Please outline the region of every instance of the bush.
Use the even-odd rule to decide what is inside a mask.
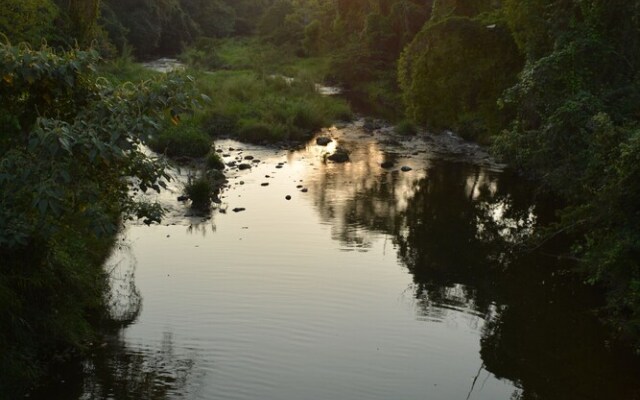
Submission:
[[[209,169],[223,170],[225,167],[224,163],[220,157],[219,154],[214,151],[210,151],[207,155],[206,160],[206,164]]]
[[[186,64],[193,67],[207,69],[215,69],[220,67],[223,63],[217,53],[214,40],[210,38],[199,38],[192,46],[187,49],[180,55],[179,59]]]
[[[165,154],[170,157],[203,157],[209,152],[211,145],[211,139],[193,120],[188,122],[180,123],[176,125],[172,125],[150,140],[148,145],[156,152]]]
[[[191,201],[192,207],[198,209],[207,209],[210,207],[212,195],[213,195],[214,189],[212,182],[204,175],[186,184],[185,193]]]
[[[133,188],[144,192],[151,188],[159,191],[167,177],[161,165],[141,151],[141,139],[157,130],[167,109],[186,112],[192,104],[189,82],[178,75],[159,76],[156,80],[137,85],[113,86],[103,80],[98,81],[91,72],[98,58],[96,53],[71,50],[60,55],[45,47],[35,51],[23,46],[17,48],[0,43],[0,76],[4,77],[0,90],[0,121],[10,134],[0,141],[0,309],[0,397],[21,398],[25,388],[33,385],[49,365],[79,351],[98,334],[98,329],[116,322],[106,303],[109,282],[102,264],[110,249],[121,218],[144,218],[146,222],[158,221],[162,214],[158,205],[138,201],[128,195]]]
[[[498,108],[498,100],[503,92],[517,81],[517,74],[521,70],[523,62],[513,39],[501,21],[495,21],[493,29],[487,29],[487,21],[461,17],[450,17],[440,21],[428,23],[406,48],[399,62],[399,80],[407,110],[408,117],[435,130],[458,129],[462,123],[461,119],[482,121],[485,128],[474,126],[474,131],[494,131],[504,127],[510,119],[508,110]]]
[[[307,107],[304,103],[294,109],[292,121],[293,125],[307,131],[316,131],[329,123],[325,120],[326,114],[317,108],[320,107]]]
[[[346,101],[335,97],[322,96],[316,90],[314,80],[300,77],[290,78],[267,72],[266,68],[275,68],[279,65],[274,61],[259,66],[258,71],[244,70],[222,70],[199,75],[197,81],[200,90],[212,99],[202,114],[201,121],[202,129],[211,135],[231,135],[250,142],[270,142],[286,140],[305,140],[315,131],[338,119],[351,119],[351,112]],[[252,63],[247,62],[243,63],[241,58],[251,59],[253,50],[258,53],[269,52],[270,48],[264,49],[254,42],[242,42],[230,40],[218,43],[219,55],[230,65],[235,68],[243,68]],[[318,72],[306,64],[300,68],[308,74],[316,76]]]
[[[394,129],[395,133],[396,133],[403,136],[414,136],[418,133],[418,129],[416,125],[412,121],[408,120],[403,120],[396,125]]]
[[[217,110],[208,110],[202,118],[202,129],[211,136],[220,136],[233,134],[237,132],[237,116],[229,115]]]
[[[288,139],[282,127],[271,125],[253,120],[248,121],[243,121],[242,125],[238,133],[239,139],[245,141],[256,143],[257,142],[268,141],[273,142]]]

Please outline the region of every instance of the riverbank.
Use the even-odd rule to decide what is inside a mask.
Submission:
[[[507,399],[535,395],[544,399],[582,400],[585,394],[631,398],[638,392],[636,363],[614,343],[606,343],[606,332],[593,314],[583,311],[596,304],[594,292],[565,272],[570,266],[543,255],[513,251],[513,245],[553,218],[553,212],[532,195],[533,189],[505,171],[480,147],[453,134],[404,136],[394,132],[393,126],[374,120],[359,119],[322,130],[296,149],[218,139],[216,149],[225,163],[228,182],[220,192],[220,203],[202,214],[176,198],[191,172],[186,168],[173,169],[170,186],[155,197],[168,211],[162,224],[129,223],[119,239],[120,244],[106,265],[118,274],[133,270],[143,306],[137,320],[92,355],[82,380],[68,380],[39,398],[50,400],[50,392],[76,393],[75,398],[105,399],[104,393],[124,393],[143,398],[234,399],[358,398],[365,390],[369,399],[422,398],[426,390],[436,398],[463,398],[470,393],[479,400]],[[349,162],[333,162],[326,157],[339,147],[349,150]],[[575,340],[576,329],[583,333],[579,342]],[[251,168],[238,169],[240,163],[250,164]],[[473,376],[480,374],[474,387]]]

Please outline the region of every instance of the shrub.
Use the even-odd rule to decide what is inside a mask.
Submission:
[[[413,136],[417,134],[418,132],[417,126],[412,121],[408,120],[403,120],[396,125],[394,129],[395,133],[396,133],[403,136]]]
[[[207,167],[211,169],[222,170],[226,167],[225,166],[222,160],[218,154],[214,151],[211,151],[207,154],[206,159],[206,163]]]
[[[202,129],[211,136],[229,135],[237,132],[237,116],[228,115],[218,110],[209,110],[202,118]]]
[[[218,56],[217,52],[215,49],[215,43],[213,39],[204,37],[197,39],[195,43],[180,55],[180,60],[190,66],[198,68],[211,69],[219,68],[222,64],[222,60]]]
[[[114,86],[103,80],[97,80],[91,72],[98,58],[96,53],[73,50],[58,54],[45,47],[35,50],[0,43],[0,76],[4,77],[0,90],[0,121],[10,134],[0,141],[0,298],[0,397],[21,398],[25,388],[34,384],[50,363],[82,350],[85,344],[94,339],[99,328],[114,322],[115,317],[110,315],[106,301],[109,284],[102,264],[111,246],[121,218],[144,218],[149,224],[162,216],[161,207],[128,196],[132,189],[159,191],[167,176],[160,164],[141,151],[141,138],[155,133],[168,109],[186,112],[192,104],[189,82],[179,75],[170,74],[142,84]]]
[[[325,110],[318,109],[321,107],[310,107],[304,104],[301,104],[294,109],[292,121],[293,125],[307,131],[315,131],[327,125]]]
[[[275,141],[287,139],[287,136],[282,127],[278,126],[270,125],[266,123],[251,120],[249,121],[244,121],[238,133],[239,139],[250,142]]]
[[[495,21],[493,29],[487,29],[487,21],[461,17],[450,17],[441,21],[428,23],[405,49],[399,63],[399,81],[409,117],[422,124],[426,124],[432,129],[459,129],[462,118],[482,121],[487,130],[496,130],[504,127],[509,119],[509,113],[504,109],[499,109],[498,101],[504,90],[517,82],[517,73],[521,70],[523,62],[511,35],[500,21]],[[475,126],[474,131],[483,130]]]
[[[201,128],[191,121],[172,125],[150,140],[149,145],[154,151],[165,154],[170,157],[200,157],[204,156],[209,152],[211,145],[211,140],[207,134],[203,132]]]
[[[198,209],[208,209],[210,206],[211,200],[214,190],[212,182],[204,174],[198,178],[188,183],[185,187],[185,193],[191,201],[192,207]]]

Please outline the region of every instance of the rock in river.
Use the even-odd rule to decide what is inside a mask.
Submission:
[[[337,163],[341,163],[349,161],[349,155],[347,151],[344,148],[338,147],[333,154],[332,154],[327,158],[330,160]]]
[[[394,166],[394,162],[392,161],[386,161],[382,163],[381,162],[381,167],[387,169],[392,168]]]
[[[247,163],[242,163],[238,165],[239,170],[243,170],[250,169],[251,167],[251,165]]]
[[[412,169],[411,167],[407,166],[402,166],[401,169],[401,171],[406,172],[411,171]]]
[[[329,144],[332,140],[330,137],[323,136],[316,138],[316,144],[321,146],[325,146]]]

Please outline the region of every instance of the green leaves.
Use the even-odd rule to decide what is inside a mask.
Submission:
[[[561,221],[553,229],[569,234],[574,241],[573,254],[580,259],[586,282],[607,287],[608,313],[619,329],[640,342],[640,303],[637,287],[640,281],[640,159],[639,132],[637,122],[640,105],[638,71],[640,67],[640,11],[637,2],[599,0],[587,2],[570,2],[535,0],[508,0],[504,2],[507,20],[520,49],[528,60],[518,82],[505,94],[504,102],[517,107],[517,116],[511,127],[496,139],[496,147],[506,161],[537,178],[541,185],[561,197],[568,204],[561,212]]]
[[[91,335],[90,323],[101,319],[104,312],[103,296],[107,288],[102,264],[123,217],[138,217],[148,224],[160,221],[164,210],[158,205],[142,201],[131,196],[131,188],[160,190],[169,178],[164,163],[145,154],[142,145],[143,138],[153,134],[166,124],[164,110],[171,109],[184,114],[189,111],[195,98],[190,78],[179,75],[163,76],[143,84],[115,86],[93,76],[92,63],[98,60],[96,53],[73,50],[59,54],[46,47],[37,50],[0,43],[0,211],[0,295],[7,294],[14,302],[0,310],[0,343],[4,351],[0,356],[0,366],[15,365],[15,354],[25,355],[20,372],[29,367],[35,370],[35,360],[51,356],[51,349],[77,347]],[[7,388],[7,376],[0,374],[0,387]]]
[[[50,228],[79,223],[90,211],[93,216],[80,224],[107,226],[97,222],[107,217],[113,219],[122,211],[134,212],[141,218],[157,221],[159,216],[157,208],[140,206],[129,196],[125,178],[132,178],[138,188],[160,190],[168,176],[163,170],[164,166],[143,153],[140,147],[143,138],[159,131],[166,109],[188,112],[194,101],[191,78],[179,75],[171,75],[137,85],[111,86],[103,81],[94,80],[90,72],[90,64],[97,59],[94,53],[78,51],[58,54],[46,48],[36,51],[26,48],[15,48],[8,45],[0,45],[0,59],[14,60],[0,65],[0,75],[11,75],[11,85],[1,86],[0,111],[20,116],[22,136],[7,143],[0,168],[3,183],[0,193],[0,206],[5,212],[28,222],[45,240]],[[149,210],[153,215],[144,215],[144,210]],[[107,214],[97,218],[99,212]]]
[[[499,19],[491,30],[484,19],[461,17],[449,17],[426,24],[422,30],[405,49],[399,63],[399,80],[409,117],[436,130],[453,129],[465,136],[480,140],[505,126],[509,116],[504,109],[500,110],[497,103],[504,90],[516,82],[518,73],[522,67],[522,60],[510,34]]]

